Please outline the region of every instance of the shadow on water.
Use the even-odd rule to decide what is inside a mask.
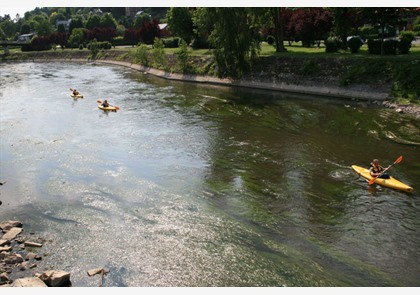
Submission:
[[[48,237],[51,265],[72,272],[73,286],[99,286],[99,276],[87,278],[86,271],[98,267],[110,268],[110,272],[104,278],[104,286],[418,286],[419,234],[419,193],[420,165],[418,161],[419,122],[408,116],[365,103],[240,88],[231,88],[167,81],[124,68],[109,66],[56,63],[30,64],[7,64],[9,74],[1,78],[5,86],[1,98],[2,110],[0,123],[2,159],[0,174],[2,204],[0,211],[2,218],[18,219]],[[403,162],[392,168],[392,175],[414,187],[414,193],[408,194],[377,186],[370,186],[350,169],[352,164],[368,166],[372,158],[379,158],[385,167],[400,155],[404,156]],[[99,111],[96,100],[105,98],[121,108],[117,113]],[[69,97],[69,86],[78,89],[86,97],[76,101]],[[32,74],[22,76],[27,69]]]

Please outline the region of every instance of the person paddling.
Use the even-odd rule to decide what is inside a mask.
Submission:
[[[102,104],[103,107],[109,107],[110,106],[108,102],[106,101],[108,100],[104,100],[104,102]]]
[[[79,93],[75,88],[73,91],[73,95],[79,95]]]
[[[374,159],[370,165],[369,171],[371,176],[377,178],[389,179],[391,177],[386,173],[382,173],[385,169],[379,163],[378,159]]]

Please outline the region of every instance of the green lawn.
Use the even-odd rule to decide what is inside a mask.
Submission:
[[[322,43],[320,47],[314,46],[309,48],[301,46],[301,43],[293,43],[290,47],[286,41],[285,46],[287,52],[280,53],[276,52],[275,47],[266,43],[262,41],[261,46],[260,56],[307,56],[309,55],[314,56],[357,57],[368,57],[377,58],[381,56],[375,55],[369,55],[368,48],[366,44],[361,47],[360,53],[356,54],[351,54],[350,51],[341,51],[337,53],[325,53],[325,47]],[[420,58],[420,44],[416,43],[418,44],[413,44],[408,55],[404,55],[388,56],[386,57],[392,57],[399,58],[403,57],[410,58]],[[199,49],[197,50],[191,50],[188,52],[192,55],[210,55],[212,50],[204,49]],[[180,48],[165,48],[165,52],[169,54],[173,54],[177,52]],[[130,46],[118,46],[120,47],[110,49],[113,50],[129,50],[135,48]],[[20,48],[11,48],[9,53],[21,52]],[[65,49],[65,51],[80,50],[76,48],[74,49]],[[0,48],[0,54],[4,53],[1,46]],[[52,48],[50,51],[54,51]]]

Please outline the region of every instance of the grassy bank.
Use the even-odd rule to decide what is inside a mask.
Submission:
[[[340,87],[344,89],[359,87],[363,91],[372,91],[376,89],[380,91],[386,91],[394,101],[419,103],[420,93],[420,84],[417,79],[420,75],[420,45],[414,45],[407,55],[386,56],[370,55],[367,51],[366,44],[362,46],[360,53],[354,54],[345,51],[332,54],[325,52],[325,48],[319,47],[305,48],[299,45],[287,46],[288,53],[276,53],[274,47],[263,42],[260,56],[243,78],[252,81],[279,83],[285,83],[293,85],[316,85],[328,87]],[[215,66],[210,50],[188,50],[186,63],[180,65],[179,48],[165,49],[160,59],[152,47],[144,48],[126,46],[99,51],[94,58],[88,49],[62,49],[38,52],[21,52],[17,49],[12,49],[8,56],[3,57],[3,60],[59,59],[96,59],[121,61],[138,64],[163,70],[167,72],[211,76],[216,76]]]

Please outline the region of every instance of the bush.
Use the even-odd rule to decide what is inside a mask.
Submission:
[[[398,43],[398,53],[401,54],[408,54],[411,47],[411,41],[410,41],[407,39],[401,39]]]
[[[188,58],[189,60],[188,48],[186,42],[183,40],[181,40],[180,44],[180,48],[176,53],[178,56],[177,60],[178,66],[180,70],[182,73],[186,73],[188,69]]]
[[[153,48],[153,61],[154,59],[153,67],[160,69],[165,69],[166,71],[167,65],[167,59],[164,50],[164,45],[163,40],[159,38],[155,38]]]
[[[369,54],[381,54],[382,42],[382,40],[380,39],[369,39],[367,43],[368,45],[368,50]]]
[[[134,51],[130,51],[131,55],[134,60],[135,63],[138,63],[144,66],[149,66],[149,62],[148,51],[149,50],[148,46],[144,44],[141,44],[137,46],[137,47]]]
[[[164,44],[164,47],[167,48],[178,48],[179,46],[180,38],[176,37],[172,38],[168,38],[162,39]]]
[[[329,53],[333,53],[338,52],[342,45],[342,41],[338,38],[334,37],[331,37],[324,41],[324,43],[326,47],[326,52]]]
[[[83,50],[84,47],[83,44],[80,44],[79,46],[79,50]]]
[[[360,48],[363,44],[359,37],[353,37],[348,40],[347,44],[349,48],[351,53],[358,53],[360,49]]]
[[[118,37],[114,37],[112,40],[112,46],[115,46],[113,47],[120,45],[132,45],[123,38],[125,37],[119,36]]]
[[[412,31],[404,31],[400,33],[399,38],[401,40],[407,40],[411,42],[415,40],[415,33]]]
[[[387,39],[389,40],[384,40],[383,45],[383,54],[390,55],[396,55],[398,43],[398,41],[393,39]]]
[[[275,39],[272,35],[268,35],[270,36],[267,36],[266,40],[269,45],[273,45],[275,43]]]

